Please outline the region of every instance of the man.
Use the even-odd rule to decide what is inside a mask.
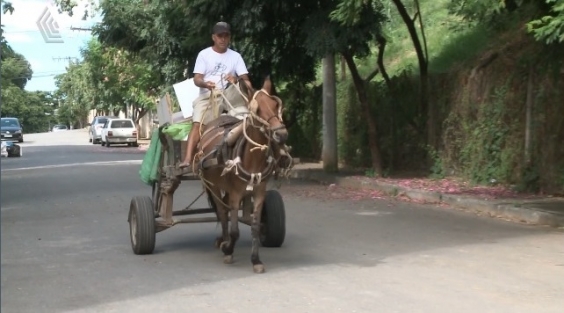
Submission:
[[[190,167],[193,160],[197,145],[200,139],[200,130],[201,124],[206,124],[215,118],[214,112],[221,112],[225,106],[223,97],[219,95],[216,100],[220,108],[214,108],[210,102],[211,89],[221,90],[228,99],[236,108],[243,99],[233,85],[237,82],[237,77],[242,78],[248,86],[251,86],[248,75],[248,71],[241,55],[228,47],[230,43],[231,33],[229,24],[223,22],[219,22],[213,27],[212,34],[213,46],[206,48],[199,53],[194,67],[194,82],[196,86],[200,87],[200,95],[193,103],[192,127],[188,139],[185,159],[178,165],[182,168]],[[228,83],[231,83],[228,88]]]

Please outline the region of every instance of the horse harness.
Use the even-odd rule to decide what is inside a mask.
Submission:
[[[261,124],[268,125],[271,118],[276,117],[281,119],[280,115],[275,115],[266,121],[256,115],[258,103],[254,99],[259,92],[264,92],[261,90],[256,92],[249,104],[251,113],[242,120],[229,115],[222,115],[217,118],[208,124],[198,143],[199,153],[199,168],[201,176],[201,170],[216,167],[223,167],[222,176],[234,170],[236,176],[247,183],[247,191],[251,190],[274,172],[276,162],[273,151],[278,147],[271,139],[271,133],[279,129],[267,129],[263,126],[260,126],[260,130],[269,140],[268,145],[260,145],[254,142],[244,133],[249,122],[251,127],[258,127],[253,123],[253,119],[257,119]],[[243,154],[243,149],[246,143],[254,144],[256,147],[252,149],[260,149],[266,152],[267,161],[267,165],[262,172],[256,173],[250,173],[241,166],[241,158]],[[222,139],[205,155],[204,151],[217,141],[218,137]],[[266,94],[280,103],[280,98]]]

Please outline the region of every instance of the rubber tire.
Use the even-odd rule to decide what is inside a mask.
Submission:
[[[151,198],[147,196],[137,196],[131,199],[128,221],[130,226],[130,239],[133,252],[137,255],[142,255],[151,254],[155,247],[156,236],[155,223],[155,215],[153,209],[153,204]]]
[[[263,247],[281,247],[285,238],[286,228],[285,207],[281,194],[276,190],[268,190],[266,193],[261,216],[261,222],[262,226],[261,229],[260,242]]]

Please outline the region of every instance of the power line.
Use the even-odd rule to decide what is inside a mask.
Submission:
[[[77,57],[53,57],[52,59],[55,61],[63,61],[65,60],[69,62],[70,63],[72,61],[78,62],[79,60],[79,58]]]
[[[92,31],[92,28],[87,28],[75,27],[71,26],[70,29],[73,31]]]

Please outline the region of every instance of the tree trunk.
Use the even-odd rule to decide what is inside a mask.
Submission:
[[[327,54],[323,60],[323,132],[322,160],[324,170],[330,172],[334,172],[338,171],[337,134],[336,105],[336,88],[335,75],[336,73],[335,58],[333,54]]]
[[[533,73],[534,73],[533,66],[530,66],[529,68],[527,88],[526,103],[526,117],[525,140],[525,163],[528,167],[531,163],[532,147],[531,143],[532,113],[534,99],[534,95],[533,94],[534,90]]]
[[[391,89],[392,86],[390,78],[385,68],[383,61],[385,49],[387,43],[386,39],[382,36],[378,34],[377,39],[379,48],[377,60],[378,68],[388,88]]]
[[[148,110],[144,108],[135,108],[132,113],[133,113],[133,115],[132,119],[134,120],[138,135],[139,138],[142,135],[145,137],[150,137],[148,136],[143,131],[143,134],[142,134],[140,124],[140,120],[148,113]]]
[[[426,141],[429,141],[429,138],[434,137],[435,126],[436,122],[427,117],[429,112],[428,105],[429,105],[428,96],[428,60],[425,52],[424,51],[416,29],[414,19],[411,18],[401,0],[392,0],[397,8],[399,13],[407,28],[415,48],[418,60],[420,72],[420,113],[426,123],[428,136]],[[417,15],[421,18],[421,12],[417,11]],[[415,5],[419,5],[417,1]],[[434,113],[432,117],[434,120]],[[424,35],[423,29],[422,32]]]
[[[341,81],[345,81],[346,79],[347,74],[346,71],[346,60],[345,62],[344,57],[341,56],[340,59],[340,67]]]
[[[382,169],[381,158],[378,141],[378,137],[377,124],[372,114],[367,94],[365,81],[360,76],[352,55],[348,53],[342,53],[349,68],[357,93],[358,99],[360,103],[363,114],[365,115],[368,127],[368,138],[371,155],[372,165],[376,175],[381,177],[382,173]]]

